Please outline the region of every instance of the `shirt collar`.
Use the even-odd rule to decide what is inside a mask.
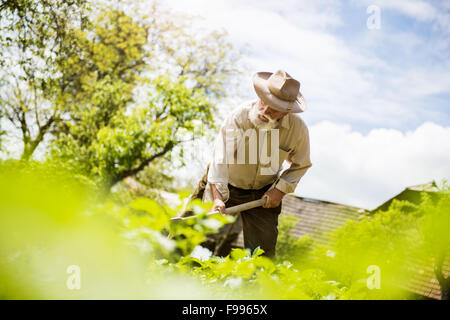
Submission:
[[[290,114],[288,112],[288,114],[284,116],[281,120],[281,126],[287,129],[291,128],[290,127],[290,125],[289,122],[290,124],[289,118]]]

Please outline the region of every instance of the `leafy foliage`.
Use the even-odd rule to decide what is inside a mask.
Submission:
[[[286,216],[281,216],[279,220],[279,235],[277,241],[277,245],[276,249],[277,255],[277,260],[282,261],[286,260],[291,262],[298,261],[304,261],[307,257],[312,247],[313,242],[310,236],[306,235],[298,238],[289,233],[295,226],[299,221],[299,219],[291,215]]]
[[[77,54],[71,45],[70,36],[70,30],[75,26],[82,28],[86,21],[89,9],[85,0],[66,1],[62,3],[54,0],[20,0],[18,1],[2,1],[0,8],[0,64],[2,68],[0,91],[0,106],[6,119],[20,132],[24,147],[22,155],[22,159],[26,160],[30,159],[35,150],[54,127],[61,117],[61,113],[58,107],[58,102],[65,86],[58,72],[58,64],[62,57],[73,56]]]
[[[205,239],[206,234],[217,231],[224,223],[232,222],[232,218],[220,215],[205,216],[210,205],[195,201],[190,205],[196,216],[181,223],[169,220],[177,211],[146,198],[137,198],[127,206],[108,201],[97,202],[89,186],[60,168],[24,165],[21,161],[2,163],[0,191],[0,231],[1,236],[0,279],[5,298],[43,298],[86,297],[90,298],[119,297],[126,293],[130,297],[161,297],[156,285],[164,287],[180,277],[191,284],[184,289],[186,297],[200,286],[208,295],[220,298],[233,297],[289,298],[300,299],[345,298],[345,290],[324,279],[324,274],[319,270],[297,270],[288,262],[278,264],[261,255],[263,250],[258,249],[251,253],[237,248],[226,258],[213,257],[202,259],[193,256],[193,252]],[[76,294],[60,286],[64,281],[66,267],[76,263],[88,274],[82,289]],[[107,288],[112,285],[116,288],[112,293]],[[20,179],[11,180],[11,176],[20,176]],[[47,272],[53,276],[41,278]],[[148,265],[147,273],[141,268]],[[33,188],[39,182],[40,189]],[[92,288],[106,288],[97,291]]]
[[[360,220],[348,222],[343,228],[336,230],[333,234],[333,245],[329,248],[317,247],[314,254],[317,258],[316,264],[320,266],[333,279],[352,289],[351,293],[353,297],[362,299],[371,298],[402,298],[407,297],[407,293],[399,288],[406,288],[420,265],[415,265],[416,261],[428,262],[430,268],[437,262],[439,255],[446,255],[449,251],[449,237],[446,231],[450,222],[449,209],[449,192],[445,182],[436,202],[425,192],[422,193],[422,202],[418,205],[405,201],[394,200],[387,211],[380,211]],[[367,290],[366,283],[367,275],[367,267],[373,265],[378,266],[382,272],[381,283],[381,290]]]
[[[126,177],[135,176],[154,163],[158,166],[171,160],[171,151],[177,146],[181,148],[186,136],[199,124],[206,129],[214,128],[212,113],[216,99],[223,97],[230,90],[226,86],[230,77],[237,74],[237,55],[227,40],[225,33],[217,31],[206,33],[192,28],[196,19],[186,16],[178,16],[161,8],[156,0],[144,9],[138,9],[129,1],[105,4],[93,1],[69,1],[60,6],[53,1],[35,1],[5,2],[0,8],[2,12],[1,63],[6,67],[0,92],[0,103],[5,116],[17,129],[24,145],[22,160],[30,160],[36,149],[45,140],[49,157],[54,161],[64,163],[66,167],[89,177],[108,190]],[[16,133],[10,130],[6,133],[11,137]]]
[[[410,272],[405,263],[410,254],[423,255],[447,250],[448,202],[448,190],[444,190],[439,201],[434,203],[424,195],[424,202],[405,215],[405,207],[412,207],[408,202],[394,202],[388,210],[348,224],[334,233],[334,244],[329,248],[318,246],[309,239],[295,239],[285,233],[297,223],[293,218],[283,219],[280,228],[279,258],[273,261],[261,255],[263,251],[258,248],[253,252],[235,248],[228,257],[215,257],[206,249],[200,246],[208,234],[217,231],[223,224],[232,222],[233,218],[220,215],[206,216],[211,204],[203,204],[200,200],[192,201],[190,209],[196,214],[193,218],[176,222],[170,219],[181,209],[159,204],[150,198],[136,198],[131,201],[119,203],[111,198],[99,198],[96,184],[82,176],[76,175],[54,164],[28,163],[10,160],[2,163],[0,173],[0,284],[5,298],[103,298],[108,297],[163,298],[276,299],[372,299],[408,298],[398,287],[407,283]],[[67,276],[64,269],[73,264],[80,265],[85,275],[83,288],[75,293],[61,286]],[[381,290],[369,290],[366,284],[368,276],[366,270],[369,265],[378,265],[382,272]],[[183,293],[178,290],[183,285]]]

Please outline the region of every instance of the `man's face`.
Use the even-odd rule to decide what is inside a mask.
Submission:
[[[249,118],[250,120],[256,128],[261,129],[269,130],[273,129],[277,127],[279,123],[279,119],[280,119],[288,113],[286,112],[280,112],[266,105],[259,99],[257,103],[252,108],[249,113]]]
[[[269,119],[278,120],[280,119],[288,113],[275,110],[271,108],[267,105],[260,99],[259,98],[258,110],[259,112],[258,117],[261,121],[265,122],[269,122]]]

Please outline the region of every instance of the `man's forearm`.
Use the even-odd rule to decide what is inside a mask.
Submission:
[[[217,189],[215,185],[216,184],[211,184],[211,191],[212,189],[213,198],[214,200],[218,199],[223,201],[222,195],[220,193]]]
[[[305,166],[301,166],[297,164],[293,164],[291,163],[290,167],[283,172],[275,186],[279,190],[286,194],[286,193],[290,193],[294,192],[295,188],[300,180],[304,175],[308,169],[313,165],[311,164]]]
[[[226,210],[225,212],[225,207],[226,207],[221,194],[217,189],[215,185],[214,184],[210,184],[213,197],[214,201],[213,202],[213,207],[211,208],[211,212],[218,211],[219,211],[223,214],[227,214]]]

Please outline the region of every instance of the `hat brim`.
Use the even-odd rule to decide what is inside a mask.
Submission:
[[[295,101],[290,110],[288,109],[290,102],[279,98],[272,94],[269,89],[267,82],[268,78],[273,74],[270,72],[259,72],[254,74],[253,79],[252,78],[255,91],[258,96],[265,104],[274,109],[278,111],[292,113],[297,113],[304,112],[307,107],[306,102],[302,94],[299,92]]]

